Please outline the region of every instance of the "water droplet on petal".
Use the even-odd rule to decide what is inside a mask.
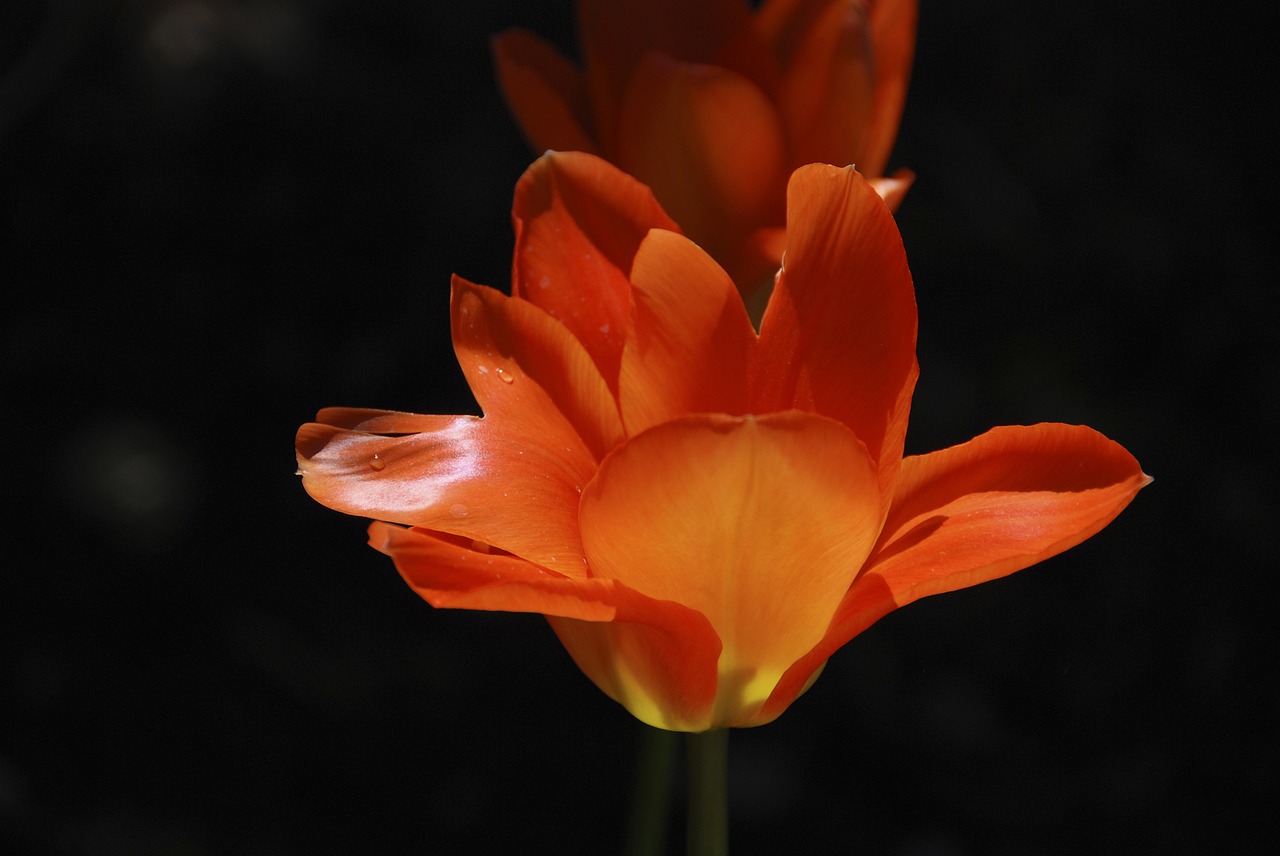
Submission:
[[[498,368],[495,370],[502,381],[508,384],[512,384],[515,380],[514,376],[506,372],[502,368]]]
[[[484,365],[478,363],[477,367],[478,373],[484,374],[488,373],[489,369]]]
[[[382,471],[386,465],[386,461],[377,454],[374,454],[369,462],[370,467],[375,471]]]

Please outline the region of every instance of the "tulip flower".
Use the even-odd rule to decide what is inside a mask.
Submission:
[[[722,264],[746,295],[772,282],[784,243],[785,189],[792,170],[806,163],[852,164],[875,182],[894,208],[914,177],[906,171],[882,177],[902,112],[915,42],[917,0],[765,0],[756,12],[743,0],[579,0],[576,11],[583,63],[580,68],[545,41],[523,29],[510,29],[493,40],[499,82],[512,112],[535,150],[582,151],[601,155],[651,187],[661,204],[690,237]]]
[[[1052,424],[996,428],[964,444],[929,454],[902,456],[915,377],[916,308],[911,277],[893,217],[877,192],[853,169],[810,164],[797,170],[788,185],[787,255],[757,334],[727,273],[677,228],[644,186],[593,155],[548,153],[525,172],[515,194],[516,246],[511,295],[455,277],[451,305],[456,356],[484,416],[445,416],[337,408],[324,410],[296,436],[303,486],[323,505],[372,519],[370,542],[391,558],[408,584],[436,607],[543,613],[582,672],[639,719],[664,729],[692,732],[771,722],[812,684],[830,655],[886,613],[917,599],[1001,577],[1072,547],[1107,526],[1148,480],[1128,451],[1087,427]]]

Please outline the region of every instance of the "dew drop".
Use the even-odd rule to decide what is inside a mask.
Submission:
[[[386,465],[386,461],[377,454],[374,454],[368,463],[373,471],[382,471]]]
[[[489,370],[486,366],[482,364],[478,364],[477,367],[478,372],[482,374],[487,374]]]
[[[503,382],[509,384],[513,384],[515,380],[514,376],[506,372],[502,368],[498,368],[495,370]]]
[[[466,505],[459,503],[453,503],[450,508],[450,513],[456,518],[464,518],[468,516],[469,511]]]

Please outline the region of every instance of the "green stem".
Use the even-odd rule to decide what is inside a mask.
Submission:
[[[643,725],[635,775],[635,786],[628,823],[624,856],[663,856],[666,852],[671,803],[672,779],[678,744],[678,733]]]
[[[728,798],[727,785],[728,729],[718,729],[700,733],[687,734],[687,760],[689,771],[689,801],[687,839],[687,856],[728,856]]]

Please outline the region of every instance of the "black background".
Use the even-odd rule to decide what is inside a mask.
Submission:
[[[639,727],[577,672],[540,617],[432,611],[364,541],[364,523],[312,503],[293,475],[292,433],[321,406],[342,404],[435,412],[476,412],[452,357],[446,320],[449,273],[504,287],[510,274],[510,189],[531,158],[495,92],[487,36],[520,22],[573,49],[569,3],[254,0],[118,0],[97,3],[10,1],[0,13],[0,371],[6,512],[0,616],[0,853],[95,854],[617,853]],[[1267,653],[1277,538],[1274,456],[1274,181],[1260,25],[1243,13],[1141,0],[1078,4],[924,1],[914,77],[892,166],[910,165],[920,176],[898,216],[919,292],[921,373],[908,451],[939,449],[1001,423],[1086,422],[1129,447],[1156,480],[1109,529],[1080,548],[1005,580],[922,602],[885,619],[834,657],[816,686],[774,725],[732,734],[734,853],[988,854],[1269,852],[1259,834],[1277,784],[1277,680]]]

